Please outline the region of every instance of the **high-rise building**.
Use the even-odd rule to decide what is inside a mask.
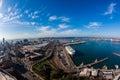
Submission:
[[[5,38],[3,38],[3,44],[5,44]]]

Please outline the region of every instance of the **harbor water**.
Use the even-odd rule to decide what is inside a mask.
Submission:
[[[98,60],[102,59],[106,57],[110,58],[109,59],[105,61],[100,63],[93,66],[93,68],[101,68],[105,65],[110,69],[116,68],[115,67],[115,65],[119,65],[120,68],[120,56],[117,56],[113,54],[115,52],[120,54],[120,43],[116,42],[106,41],[95,41],[89,40],[84,44],[72,45],[71,47],[76,50],[75,56],[74,54],[73,56],[73,60],[78,67],[81,63],[82,63],[86,64],[94,62],[96,59]]]

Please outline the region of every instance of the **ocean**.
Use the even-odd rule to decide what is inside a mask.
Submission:
[[[71,47],[76,50],[76,52],[74,56],[73,54],[73,59],[74,63],[78,66],[83,62],[85,64],[91,63],[95,61],[96,59],[98,60],[102,59],[106,57],[110,58],[109,59],[105,61],[100,63],[93,66],[93,68],[101,68],[105,65],[110,69],[116,68],[115,67],[115,65],[119,65],[120,68],[120,57],[113,54],[115,52],[120,54],[120,43],[113,42],[109,41],[101,41],[87,40],[85,44],[72,45]]]

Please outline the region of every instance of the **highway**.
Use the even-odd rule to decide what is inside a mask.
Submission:
[[[37,74],[32,70],[32,66],[36,64],[46,60],[50,58],[51,57],[53,52],[55,48],[55,43],[51,42],[52,43],[48,44],[46,52],[47,56],[38,61],[35,61],[30,67],[30,71],[35,75],[38,77],[39,77],[40,80],[45,80]]]
[[[21,62],[23,63],[20,63],[24,65],[24,67],[20,67],[19,65],[14,65],[14,70],[15,70],[25,78],[27,78],[24,80],[44,80],[44,79],[35,73],[32,69],[32,67],[33,65],[46,60],[50,58],[51,57],[55,47],[55,43],[54,42],[50,42],[49,44],[42,48],[46,51],[45,54],[46,54],[45,57],[39,60],[35,61],[30,61],[24,58],[21,58]],[[14,57],[12,57],[12,61],[16,64],[19,64],[16,62],[16,58]],[[14,51],[11,51],[11,53],[15,54]],[[26,71],[23,70],[26,69]],[[21,50],[21,52],[22,52],[22,51]],[[22,72],[23,71],[25,72]]]

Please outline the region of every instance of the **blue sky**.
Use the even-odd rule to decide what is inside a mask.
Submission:
[[[48,37],[71,37],[75,36],[84,37],[120,37],[120,0],[0,0],[0,39],[4,37],[8,39],[25,38]]]

